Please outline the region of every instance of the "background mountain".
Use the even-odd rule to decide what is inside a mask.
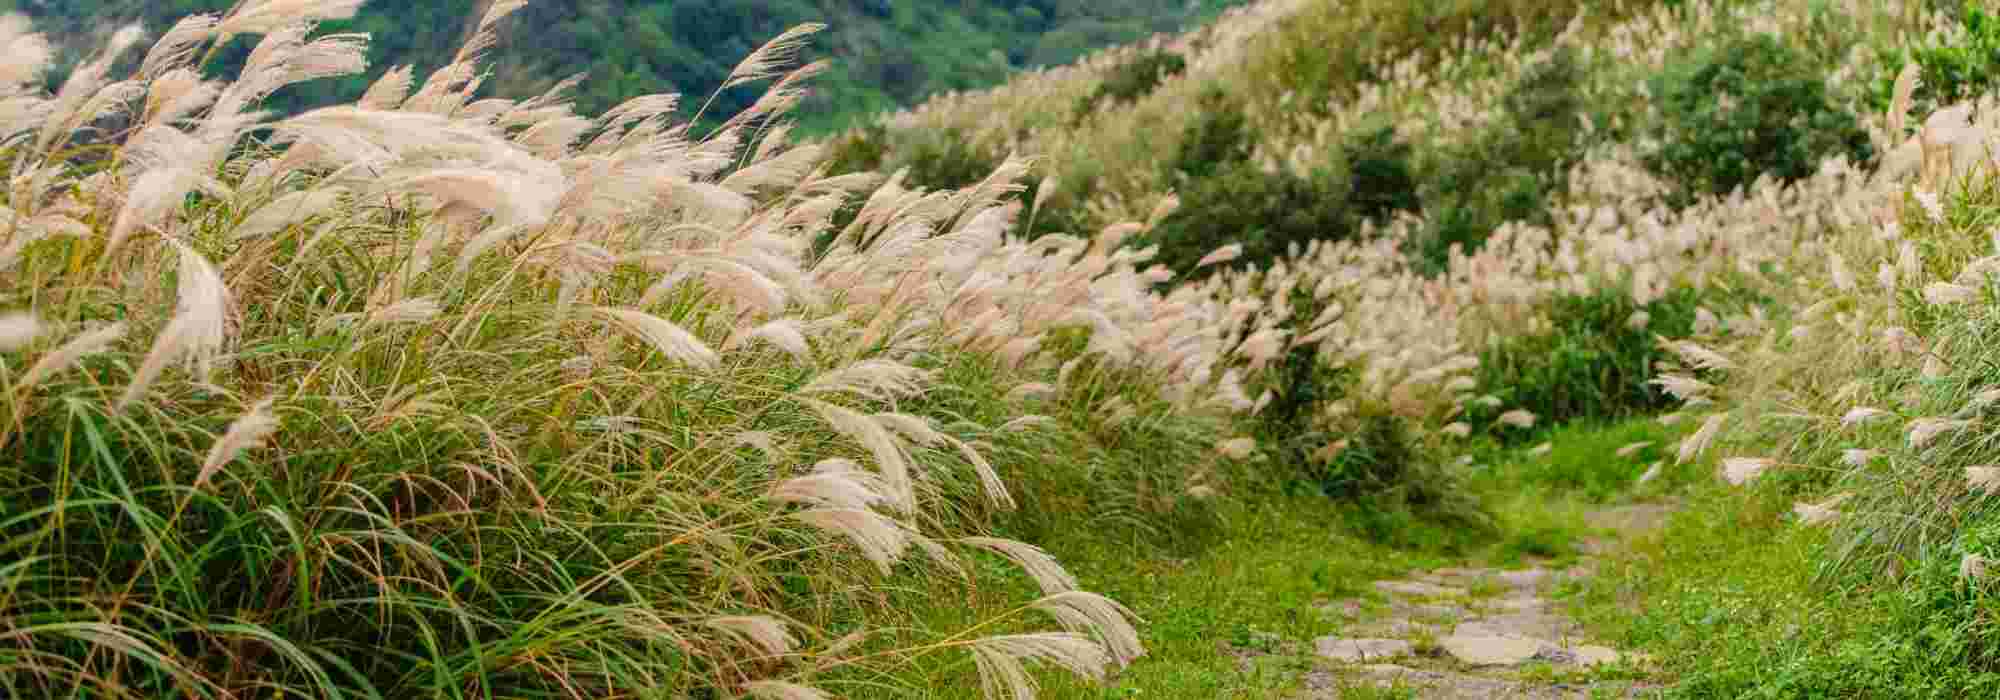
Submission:
[[[670,91],[705,98],[744,54],[791,26],[816,20],[831,27],[815,40],[814,56],[835,58],[832,70],[817,81],[816,102],[799,111],[807,130],[826,130],[853,122],[856,117],[909,104],[938,92],[992,86],[1022,68],[1064,64],[1090,50],[1184,28],[1243,0],[762,0],[543,0],[515,15],[497,59],[493,90],[504,95],[530,94],[577,72],[589,74],[576,96],[583,113],[596,113],[629,97]],[[371,74],[393,65],[416,65],[420,75],[442,64],[456,48],[482,0],[370,0],[355,20],[323,26],[327,32],[366,32],[372,35]],[[237,0],[0,0],[0,11],[23,11],[65,47],[64,66],[97,48],[114,28],[137,19],[155,36],[174,17],[227,10]],[[336,81],[316,81],[275,97],[277,108],[292,110],[353,99],[367,87],[365,77]],[[759,88],[744,87],[719,97],[709,115],[733,113],[755,99]],[[231,74],[249,47],[240,41],[213,62],[218,73]]]

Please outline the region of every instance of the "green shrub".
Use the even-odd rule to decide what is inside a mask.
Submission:
[[[1175,155],[1168,163],[1168,175],[1176,178],[1199,179],[1213,176],[1217,171],[1250,160],[1253,143],[1248,128],[1247,117],[1241,107],[1219,88],[1210,87],[1198,99],[1198,119],[1188,126]]]
[[[1532,434],[1527,431],[1501,429],[1493,423],[1502,410],[1525,409],[1537,415],[1539,424],[1554,425],[1581,419],[1620,419],[1670,408],[1672,399],[1650,383],[1655,378],[1654,363],[1667,358],[1654,336],[1683,337],[1690,335],[1699,298],[1694,291],[1681,289],[1641,307],[1626,294],[1612,291],[1556,297],[1548,313],[1551,329],[1543,334],[1512,337],[1482,353],[1478,378],[1481,389],[1500,399],[1499,407],[1469,411],[1468,422],[1498,431],[1503,440],[1521,440]],[[1643,329],[1628,322],[1641,310],[1650,317]]]
[[[1886,50],[1883,59],[1884,72],[1871,93],[1871,104],[1878,109],[1886,108],[1893,95],[1894,81],[1908,61],[1913,60],[1920,66],[1918,86],[1912,94],[1915,113],[1922,114],[1941,106],[1985,94],[2000,84],[2000,17],[1972,1],[1952,6],[1954,19],[1964,25],[1965,33],[1952,43],[1921,44],[1911,49],[1907,56],[1901,51]]]
[[[1179,54],[1167,51],[1153,50],[1141,54],[1115,67],[1089,96],[1080,99],[1074,114],[1078,121],[1104,103],[1130,103],[1149,94],[1165,79],[1181,74],[1186,69],[1186,60]]]
[[[1303,176],[1281,169],[1270,173],[1249,159],[1251,150],[1241,111],[1216,101],[1191,128],[1171,166],[1181,178],[1181,207],[1151,232],[1145,242],[1160,245],[1158,261],[1183,274],[1192,273],[1194,264],[1214,249],[1233,243],[1244,246],[1238,263],[1262,265],[1314,240],[1342,240],[1354,236],[1365,219],[1381,219],[1397,209],[1414,209],[1418,201],[1409,145],[1395,141],[1393,131],[1388,125],[1362,129],[1344,141],[1338,159],[1346,169],[1325,169]]]
[[[827,149],[822,162],[832,175],[880,171],[889,153],[889,142],[886,127],[876,124],[855,130],[827,142]]]
[[[1412,166],[1413,150],[1409,144],[1395,140],[1395,130],[1387,124],[1361,132],[1342,147],[1351,185],[1347,199],[1355,215],[1361,218],[1380,222],[1398,211],[1414,211],[1420,208],[1418,185]]]
[[[1771,36],[1761,35],[1733,39],[1675,64],[1651,83],[1661,113],[1652,135],[1661,145],[1648,159],[1650,168],[1681,185],[1684,195],[1725,194],[1766,174],[1788,181],[1810,176],[1823,159],[1843,154],[1859,164],[1873,160],[1872,147],[1856,116],[1841,106],[1827,90],[1825,71],[1804,53]]]
[[[1375,542],[1406,545],[1413,542],[1401,539],[1419,521],[1475,538],[1492,531],[1492,517],[1477,499],[1468,496],[1461,479],[1422,446],[1412,426],[1403,418],[1366,406],[1332,426],[1323,420],[1327,406],[1347,397],[1353,371],[1328,365],[1318,357],[1316,347],[1294,347],[1266,373],[1254,391],[1270,390],[1273,400],[1248,420],[1247,428],[1263,450],[1267,467],[1264,483],[1288,493],[1308,493],[1354,502],[1354,529]],[[1294,290],[1291,302],[1301,318],[1315,317],[1322,307],[1307,290]]]
[[[966,136],[954,130],[943,129],[932,132],[913,134],[909,143],[895,155],[891,168],[908,168],[904,186],[934,190],[957,189],[978,183],[993,173],[1001,162],[999,158],[972,144]]]
[[[1549,61],[1531,66],[1501,99],[1501,117],[1482,133],[1458,147],[1437,154],[1423,191],[1427,227],[1413,239],[1409,252],[1419,269],[1431,275],[1444,270],[1453,244],[1469,252],[1477,249],[1494,230],[1509,220],[1547,224],[1552,194],[1567,189],[1567,171],[1583,154],[1588,145],[1579,123],[1590,114],[1581,90],[1587,78],[1586,67],[1571,50],[1555,52]]]

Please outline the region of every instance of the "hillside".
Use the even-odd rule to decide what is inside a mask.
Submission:
[[[806,46],[840,47],[837,30],[778,29],[715,65],[750,107],[689,129],[706,94],[637,97],[607,112],[579,111],[560,94],[495,100],[484,83],[538,85],[561,59],[519,37],[414,79],[365,62],[377,49],[328,28],[430,15],[355,15],[352,2],[253,0],[153,44],[124,31],[109,54],[77,65],[20,15],[0,16],[0,132],[11,183],[0,195],[0,696],[113,698],[1034,698],[1991,697],[2000,691],[2000,388],[1993,379],[2000,277],[2000,17],[1974,3],[1793,0],[1268,0],[1230,9],[1198,28],[1109,48],[804,139],[785,128],[826,105],[800,99]],[[455,42],[476,48],[557,22],[495,2]],[[366,85],[359,101],[298,114],[297,96]]]
[[[735,61],[768,39],[799,23],[820,22],[831,27],[805,53],[807,60],[832,59],[831,71],[813,82],[815,94],[798,116],[807,130],[823,130],[943,92],[987,87],[1026,67],[1064,65],[1090,50],[1191,26],[1242,0],[1127,0],[1081,3],[1052,0],[785,0],[769,2],[630,0],[600,2],[545,0],[531,3],[502,28],[493,94],[518,98],[538,94],[558,80],[585,72],[574,99],[582,112],[596,114],[635,96],[664,92],[707,96],[719,87]],[[413,64],[422,76],[448,61],[470,29],[467,20],[485,0],[366,0],[355,19],[326,23],[322,32],[367,32],[371,37],[369,60],[378,69]],[[236,0],[0,0],[0,11],[24,11],[65,50],[64,62],[73,62],[122,22],[139,21],[155,36],[173,20],[192,13],[227,11]],[[283,111],[354,100],[367,85],[360,77],[298,85],[273,99]],[[710,116],[736,114],[759,95],[752,89],[726,91],[717,98]],[[241,41],[219,57],[214,74],[233,74],[249,48]]]

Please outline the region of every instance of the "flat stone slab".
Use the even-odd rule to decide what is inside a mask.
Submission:
[[[1568,636],[1576,630],[1577,625],[1567,617],[1535,611],[1528,611],[1476,618],[1459,623],[1454,629],[1454,635],[1513,636],[1539,638],[1560,638]]]
[[[1357,662],[1406,656],[1412,653],[1414,648],[1410,642],[1398,639],[1366,638],[1346,639],[1334,637],[1322,637],[1314,641],[1317,656],[1328,659],[1347,662]]]
[[[1373,584],[1376,589],[1385,593],[1416,597],[1441,597],[1462,596],[1466,594],[1466,590],[1458,587],[1446,586],[1416,581],[1378,581]]]
[[[1498,574],[1498,578],[1504,583],[1512,587],[1522,589],[1532,589],[1550,577],[1550,572],[1545,569],[1536,568],[1517,571],[1509,571]]]
[[[1357,667],[1358,672],[1375,676],[1388,676],[1392,677],[1417,674],[1418,670],[1395,664],[1368,664]]]
[[[1413,615],[1431,618],[1462,618],[1469,615],[1469,611],[1458,606],[1426,603],[1408,606],[1408,612]]]
[[[1518,636],[1456,634],[1440,641],[1440,646],[1456,660],[1474,666],[1509,666],[1521,664],[1536,657],[1547,644],[1537,639]]]
[[[1392,618],[1384,620],[1360,624],[1344,629],[1347,633],[1368,637],[1391,637],[1406,638],[1416,636],[1436,636],[1440,630],[1435,626],[1399,618]]]
[[[1583,645],[1572,649],[1576,657],[1575,663],[1587,666],[1616,663],[1621,657],[1621,653],[1614,649],[1602,646],[1592,645]]]
[[[1549,608],[1549,602],[1545,599],[1532,596],[1515,596],[1487,601],[1487,606],[1511,612],[1539,612]]]

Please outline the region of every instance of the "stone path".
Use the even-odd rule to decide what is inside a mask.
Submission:
[[[1319,669],[1307,675],[1305,698],[1336,699],[1347,690],[1369,687],[1402,689],[1420,699],[1648,697],[1658,688],[1643,682],[1605,678],[1634,678],[1651,663],[1645,655],[1620,651],[1591,639],[1547,595],[1564,581],[1591,576],[1597,558],[1615,546],[1615,540],[1585,541],[1583,558],[1561,570],[1543,563],[1516,570],[1485,568],[1442,568],[1373,584],[1387,605],[1355,598],[1322,605],[1322,612],[1348,621],[1341,634],[1315,640]],[[1630,536],[1655,528],[1671,510],[1671,506],[1649,504],[1612,508],[1591,514],[1590,525]]]

